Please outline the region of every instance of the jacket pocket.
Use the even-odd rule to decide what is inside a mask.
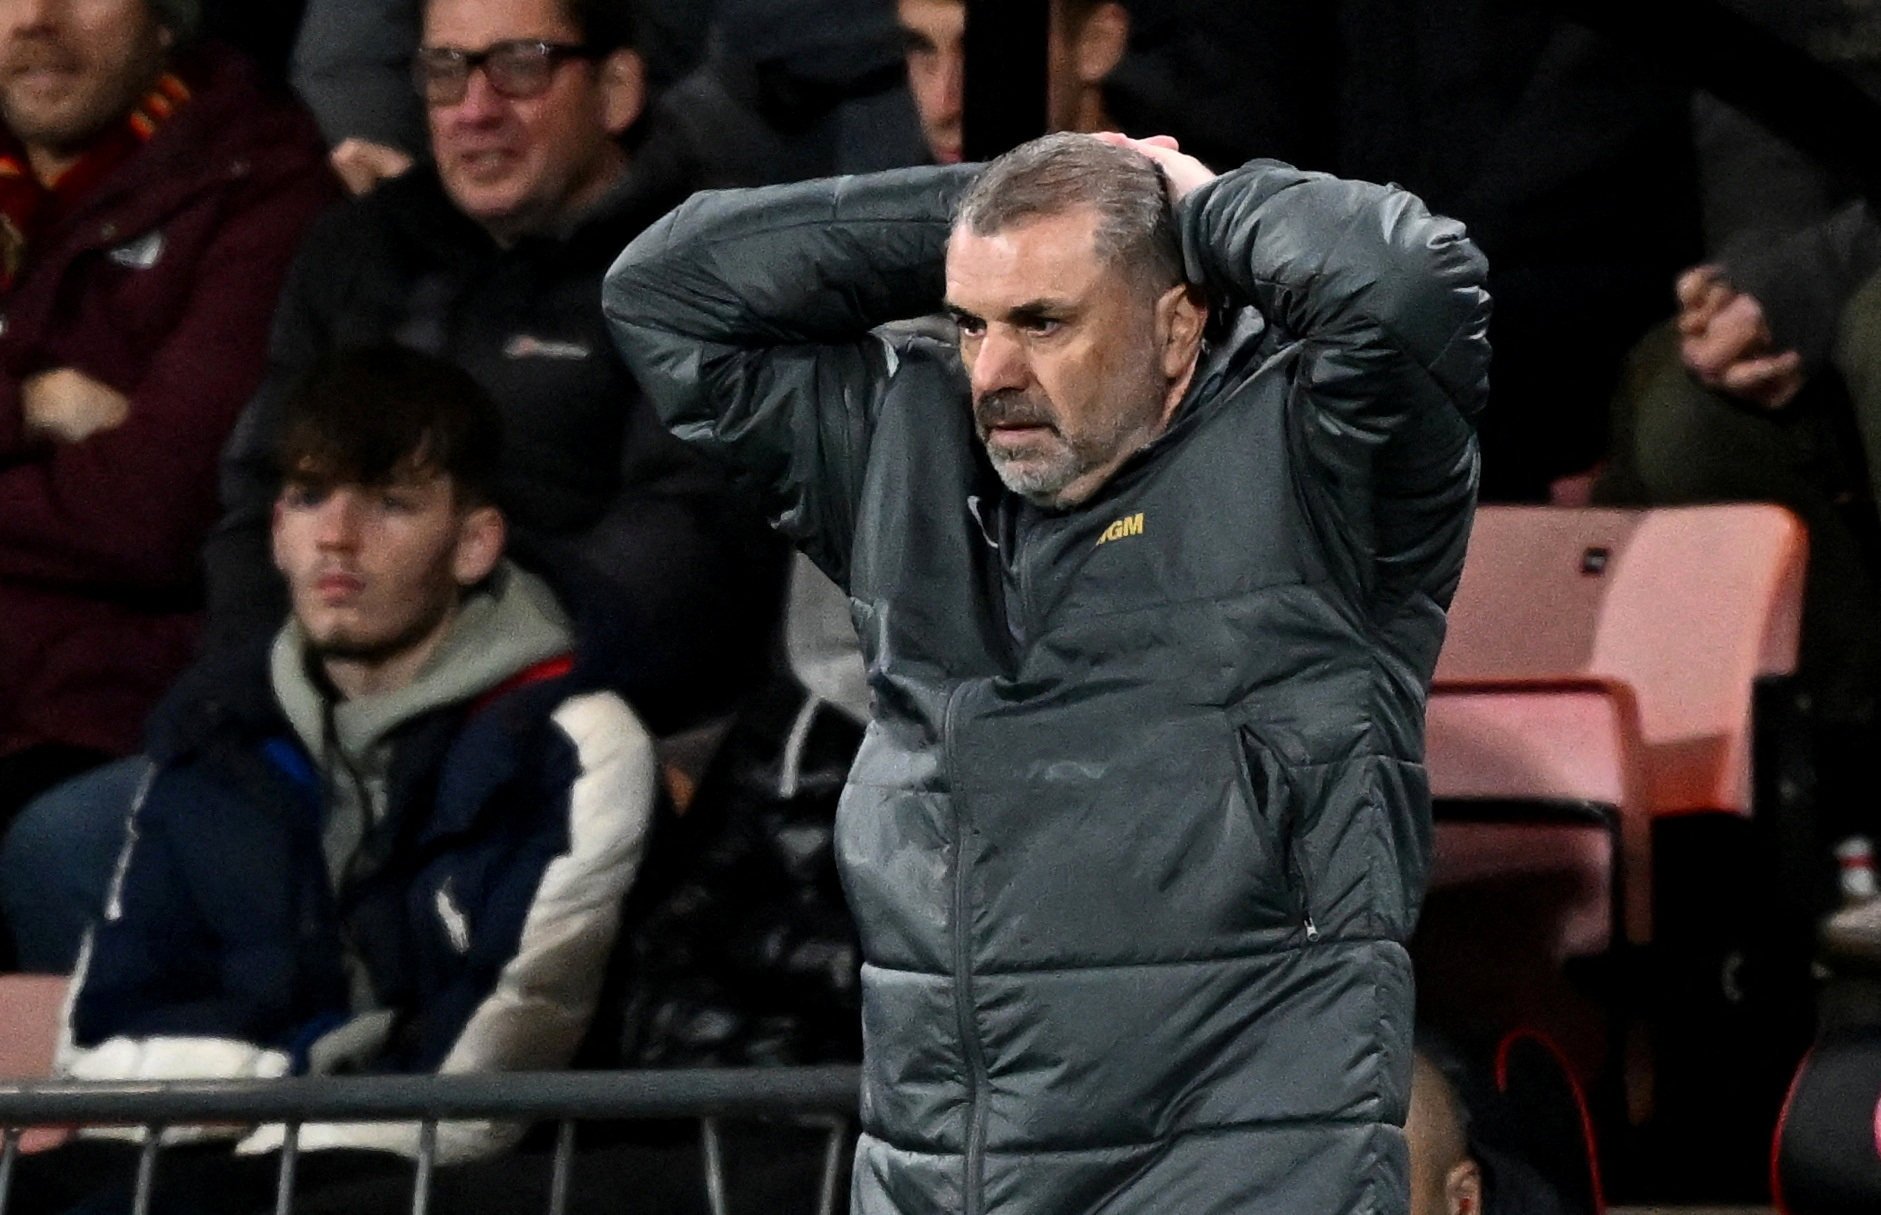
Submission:
[[[1296,922],[1309,942],[1319,940],[1311,896],[1312,879],[1300,834],[1299,799],[1286,764],[1280,754],[1253,726],[1235,724],[1235,754],[1244,802],[1252,819],[1253,829],[1276,865]]]

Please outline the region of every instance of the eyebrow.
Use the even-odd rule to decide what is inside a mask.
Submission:
[[[1068,301],[1042,298],[1025,302],[1006,310],[1002,319],[1021,322],[1052,319],[1061,320],[1075,312],[1075,307]],[[950,301],[944,301],[943,308],[954,320],[984,320],[980,316]]]

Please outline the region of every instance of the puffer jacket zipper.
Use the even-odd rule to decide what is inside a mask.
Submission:
[[[1278,759],[1276,751],[1255,728],[1242,723],[1237,729],[1241,742],[1240,755],[1254,814],[1271,816],[1275,842],[1284,870],[1283,877],[1294,900],[1296,916],[1308,943],[1317,942],[1321,935],[1314,918],[1311,891],[1313,880],[1299,835],[1299,809],[1289,769]],[[1263,807],[1258,800],[1265,791],[1269,805]]]
[[[970,896],[967,861],[967,829],[955,759],[956,718],[966,684],[957,685],[950,694],[943,714],[942,737],[953,816],[954,835],[953,946],[955,1008],[962,1048],[966,1057],[968,1123],[962,1182],[962,1215],[979,1215],[982,1207],[981,1176],[985,1147],[985,1121],[984,1094],[987,1082],[984,1054],[975,1026],[969,922]]]

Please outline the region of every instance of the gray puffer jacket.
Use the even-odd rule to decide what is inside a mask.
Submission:
[[[861,1213],[1402,1213],[1413,1000],[1406,949],[1429,859],[1422,709],[1468,533],[1478,466],[1472,422],[1486,395],[1484,262],[1460,229],[1402,192],[1255,162],[1194,192],[1178,209],[1190,274],[1216,298],[1211,342],[1171,429],[1076,510],[1041,511],[1002,490],[973,431],[957,352],[930,338],[869,327],[936,308],[951,207],[972,171],[920,170],[697,197],[634,242],[609,274],[605,303],[616,337],[644,387],[678,435],[737,465],[768,494],[777,522],[847,590],[868,664],[875,714],[839,811],[839,857],[864,944],[865,1081],[853,1209]]]

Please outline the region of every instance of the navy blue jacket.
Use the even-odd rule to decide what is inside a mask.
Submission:
[[[346,951],[354,951],[387,1032],[350,1062],[359,1071],[412,1072],[536,1069],[564,1066],[587,1028],[625,891],[638,862],[654,801],[656,769],[648,736],[618,697],[554,666],[527,671],[476,700],[416,717],[395,734],[385,812],[335,891],[321,848],[322,776],[274,703],[263,653],[250,649],[172,695],[151,731],[156,772],[140,799],[106,911],[82,955],[61,1068],[79,1077],[147,1078],[269,1076],[307,1069],[308,1048],[362,1011],[349,989]]]

